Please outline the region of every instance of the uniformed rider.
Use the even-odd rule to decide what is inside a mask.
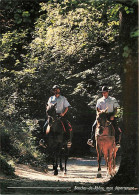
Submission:
[[[101,91],[100,92],[102,93],[102,97],[97,100],[96,109],[97,112],[103,110],[105,110],[107,107],[107,118],[113,125],[115,129],[115,138],[116,146],[119,147],[120,147],[120,144],[119,139],[120,133],[116,119],[115,114],[116,116],[117,110],[117,109],[119,106],[118,102],[117,101],[114,97],[109,96],[109,89],[105,86],[103,86]],[[92,138],[88,140],[87,144],[93,147],[94,147],[96,143],[95,142],[95,135],[96,123],[96,119],[92,127],[91,137]]]

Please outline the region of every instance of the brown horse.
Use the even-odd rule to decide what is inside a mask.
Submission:
[[[97,113],[97,118],[96,135],[95,133],[96,139],[96,148],[97,152],[98,168],[98,172],[97,177],[101,177],[101,158],[103,153],[104,157],[105,161],[106,161],[108,174],[111,176],[114,176],[116,172],[115,171],[115,163],[116,153],[118,149],[116,146],[115,141],[115,130],[112,124],[107,119],[107,110],[103,110]]]

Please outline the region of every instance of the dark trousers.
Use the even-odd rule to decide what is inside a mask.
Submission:
[[[47,128],[49,122],[48,119],[47,119],[43,127],[43,131],[45,132]]]
[[[95,120],[92,126],[91,137],[92,140],[95,141],[95,133],[97,122],[96,120]]]

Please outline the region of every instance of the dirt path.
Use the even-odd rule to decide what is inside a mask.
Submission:
[[[59,170],[59,172],[58,176],[54,176],[53,174],[52,165],[50,165],[48,166],[49,170],[48,173],[43,173],[39,171],[37,171],[30,167],[25,165],[16,165],[15,170],[17,171],[15,172],[19,177],[26,178],[32,180],[59,181],[80,182],[88,182],[92,183],[103,182],[109,180],[109,177],[107,176],[107,172],[104,159],[103,161],[102,159],[102,178],[96,178],[97,172],[97,159],[95,158],[90,159],[88,158],[70,158],[68,161],[67,169],[68,169],[67,173],[65,176],[63,172]],[[118,170],[119,165],[115,168]]]
[[[59,192],[63,191],[67,193],[67,192],[72,190],[74,191],[78,190],[78,188],[84,187],[85,191],[86,187],[95,186],[99,183],[100,188],[100,184],[109,181],[109,176],[108,178],[104,159],[103,161],[102,159],[102,178],[96,178],[97,172],[97,161],[96,157],[94,158],[71,158],[69,159],[67,168],[68,170],[66,175],[62,174],[64,173],[60,171],[58,176],[54,176],[53,174],[52,165],[47,166],[49,169],[47,173],[42,172],[38,170],[36,170],[32,167],[25,165],[16,165],[15,168],[15,174],[19,177],[16,179],[10,180],[3,180],[2,187],[4,187],[4,192],[8,193],[9,194],[14,192],[14,194],[22,193],[26,193],[30,194],[34,193],[35,195],[36,193],[41,194],[45,191],[49,192],[49,193],[53,191],[61,193]],[[116,169],[117,171],[119,167],[119,163],[118,163],[117,163]],[[79,190],[83,191],[83,189]]]

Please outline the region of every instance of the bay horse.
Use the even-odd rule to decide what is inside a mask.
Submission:
[[[48,137],[48,145],[49,153],[51,156],[53,160],[53,165],[54,175],[58,175],[58,159],[60,163],[60,170],[65,172],[63,173],[66,174],[67,170],[67,164],[69,153],[69,151],[71,147],[72,131],[72,127],[70,130],[66,129],[63,122],[61,117],[56,112],[56,108],[55,110],[56,104],[53,105],[49,106],[47,106],[47,110],[46,112],[48,116],[49,122],[48,127],[47,125],[46,133]],[[63,157],[65,165],[63,168],[62,163]]]
[[[116,146],[115,139],[115,130],[113,126],[110,121],[107,120],[107,108],[106,110],[102,110],[97,112],[97,116],[96,118],[97,122],[96,131],[95,138],[96,136],[96,146],[97,154],[98,168],[98,172],[97,176],[98,178],[101,177],[101,158],[103,154],[106,162],[107,167],[107,171],[108,173],[111,177],[115,175],[115,163],[116,153],[118,149]]]

